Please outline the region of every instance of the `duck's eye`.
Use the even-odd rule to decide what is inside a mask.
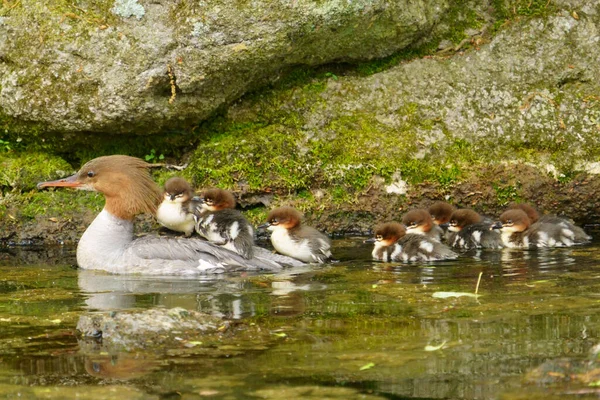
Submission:
[[[457,221],[455,220],[451,220],[449,223],[450,226],[455,226],[457,225]]]
[[[513,224],[512,220],[508,220],[503,224],[508,225],[512,225]]]
[[[211,205],[215,202],[211,199],[205,199],[205,203],[209,205]]]
[[[178,194],[174,197],[179,198],[183,197],[183,193],[180,193]]]
[[[87,174],[88,177],[91,178],[95,176],[95,173],[92,171],[88,171]]]
[[[277,225],[279,224],[279,220],[275,218],[276,219],[272,219],[270,222],[271,225]]]
[[[376,235],[376,240],[379,241],[383,239],[382,235]]]

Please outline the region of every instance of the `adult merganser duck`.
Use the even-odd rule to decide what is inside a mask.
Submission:
[[[157,221],[162,225],[171,230],[184,233],[186,237],[190,237],[195,230],[194,211],[200,204],[199,199],[194,197],[194,193],[190,185],[185,179],[178,177],[173,177],[166,181],[164,188],[163,200],[158,207],[156,213]]]
[[[104,208],[82,235],[77,248],[77,263],[83,269],[97,269],[119,274],[192,275],[227,272],[238,270],[255,270],[264,269],[274,271],[280,270],[283,265],[294,266],[304,265],[293,259],[275,255],[265,249],[255,248],[255,258],[248,260],[229,250],[201,239],[160,237],[145,237],[134,240],[133,229],[133,217],[141,212],[154,213],[161,198],[160,190],[150,176],[147,163],[137,158],[121,155],[113,155],[94,159],[85,164],[75,175],[64,179],[39,183],[37,188],[52,187],[69,187],[78,189],[98,191],[104,195],[106,202]]]
[[[493,225],[493,228],[501,230],[501,237],[503,242],[506,247],[518,248],[537,247],[567,247],[587,243],[592,239],[581,228],[571,224],[568,226],[561,222],[547,222],[540,220],[532,224],[526,212],[521,209],[509,209],[500,216],[500,220]]]
[[[387,262],[398,261],[405,262],[450,260],[455,259],[459,256],[445,245],[424,235],[416,234],[408,234],[405,227],[401,224],[396,222],[389,222],[384,224],[377,226],[375,230],[375,237],[366,241],[375,243],[372,255],[375,260]]]
[[[234,209],[236,204],[234,196],[229,192],[225,190],[216,188],[203,191],[201,198],[201,202],[196,209],[194,218],[196,231],[202,236],[211,242],[224,247],[239,254],[248,259],[253,258],[254,235],[254,231],[252,226],[243,215],[242,213]]]
[[[422,209],[414,209],[406,213],[401,221],[406,227],[406,232],[409,234],[421,234],[437,241],[441,242],[444,232],[442,228],[435,224],[428,210]]]
[[[271,242],[277,252],[297,259],[305,262],[314,263],[323,263],[329,260],[332,255],[330,249],[331,243],[329,237],[315,229],[301,224],[302,214],[297,210],[288,206],[275,209],[268,214],[266,223],[261,225],[259,228],[265,228],[272,232],[271,237]]]
[[[497,249],[504,247],[501,237],[498,231],[492,229],[492,223],[484,221],[478,213],[469,209],[459,209],[454,212],[450,219],[448,230],[454,233],[449,236],[449,244],[453,247],[464,249],[484,248]]]

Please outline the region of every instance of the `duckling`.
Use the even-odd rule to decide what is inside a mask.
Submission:
[[[446,202],[442,201],[437,201],[428,208],[428,211],[434,223],[440,227],[443,231],[442,238],[443,241],[448,242],[451,232],[448,231],[448,223],[452,214],[455,210],[455,207]]]
[[[453,233],[450,238],[449,244],[453,247],[464,249],[485,248],[498,249],[503,247],[503,243],[500,235],[498,231],[492,230],[492,223],[484,221],[478,213],[469,209],[459,209],[454,212],[450,219],[448,230]]]
[[[200,203],[196,208],[194,216],[195,222],[195,229],[198,234],[211,242],[222,246],[241,255],[245,258],[249,259],[253,257],[254,233],[254,229],[241,212],[234,209],[236,204],[235,199],[231,193],[222,189],[213,188],[204,191],[201,196]]]
[[[328,236],[311,227],[307,226],[301,224],[302,214],[294,208],[285,206],[273,210],[268,214],[266,223],[261,225],[259,228],[265,228],[272,232],[271,237],[271,242],[277,252],[299,260],[304,262],[313,263],[323,263],[327,261],[331,258],[332,254],[330,250],[331,242]]]
[[[529,204],[525,203],[512,203],[509,207],[509,209],[521,209],[526,213],[530,220],[531,224],[538,222],[537,221],[557,224],[561,224],[568,228],[575,225],[575,223],[572,219],[565,217],[560,217],[556,215],[550,214],[545,214],[540,217],[538,211]]]
[[[574,225],[568,227],[561,223],[547,222],[539,220],[532,224],[526,212],[521,209],[509,209],[500,216],[500,220],[493,225],[493,228],[501,230],[501,237],[503,242],[506,247],[518,248],[537,247],[566,247],[588,243],[592,239],[581,228]]]
[[[437,201],[431,205],[428,210],[433,221],[436,225],[440,225],[447,224],[450,220],[450,218],[455,210],[455,207],[446,202],[442,201]]]
[[[194,197],[194,193],[190,185],[185,179],[178,177],[173,177],[166,181],[163,193],[163,199],[156,212],[156,217],[158,222],[165,227],[176,232],[183,232],[186,237],[190,237],[194,231],[195,224],[194,221],[194,211],[199,203],[199,199]]]
[[[424,235],[436,241],[441,242],[444,232],[442,228],[435,224],[428,210],[422,209],[414,209],[406,213],[401,221],[406,227],[406,232],[410,234],[419,234]]]
[[[375,260],[387,262],[397,261],[404,262],[429,261],[450,260],[455,259],[459,256],[445,245],[424,235],[407,233],[406,229],[402,224],[395,222],[388,222],[376,227],[375,232],[375,237],[366,242],[374,242],[374,247],[372,255]]]

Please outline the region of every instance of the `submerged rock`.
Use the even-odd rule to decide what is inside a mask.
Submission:
[[[177,343],[188,342],[208,335],[213,339],[228,330],[230,324],[222,319],[198,312],[186,310],[182,308],[174,308],[172,309],[153,309],[142,311],[117,311],[82,315],[77,324],[77,329],[85,338],[100,339],[111,347],[128,349],[139,348],[150,348],[154,346],[168,346]]]

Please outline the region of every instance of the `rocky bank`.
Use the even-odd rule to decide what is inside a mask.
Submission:
[[[5,127],[0,144],[0,220],[3,225],[0,240],[17,243],[74,241],[103,204],[99,196],[65,191],[37,192],[35,182],[68,174],[89,158],[105,153],[124,153],[187,166],[182,172],[159,168],[154,171],[159,183],[178,173],[200,187],[217,185],[234,191],[249,218],[258,224],[271,206],[290,204],[302,209],[310,222],[331,233],[366,233],[376,222],[399,218],[404,210],[440,199],[496,215],[511,201],[530,201],[542,211],[569,215],[581,223],[594,223],[600,214],[598,174],[600,170],[600,45],[600,4],[592,1],[494,1],[477,5],[452,2],[403,3],[326,1],[310,6],[299,1],[282,10],[268,1],[254,3],[252,15],[239,3],[226,9],[224,2],[208,1],[196,7],[181,0],[177,14],[164,2],[132,2],[144,6],[145,14],[126,17],[116,15],[111,1],[76,12],[47,6],[0,8],[0,66],[0,120]],[[40,52],[34,38],[15,40],[19,18],[32,18],[45,28],[44,44],[53,44]],[[144,218],[141,230],[156,229],[150,218]],[[68,75],[56,72],[67,64],[76,69]],[[222,32],[230,40],[217,40]],[[164,38],[149,40],[150,33]],[[167,22],[176,15],[178,23]]]

